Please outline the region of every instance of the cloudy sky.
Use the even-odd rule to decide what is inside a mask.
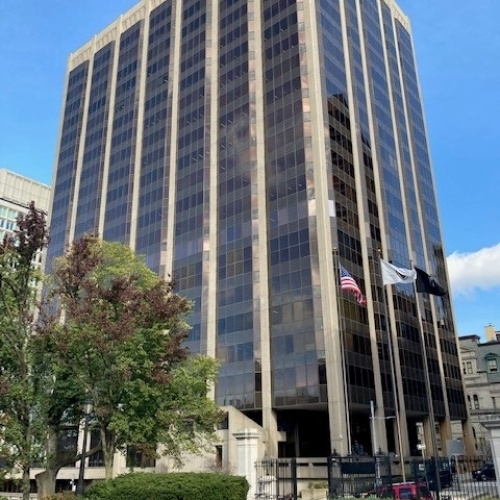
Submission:
[[[498,200],[500,181],[500,128],[497,123],[500,112],[500,63],[499,0],[399,0],[400,7],[411,17],[426,112],[446,249],[448,256],[458,334],[482,333],[484,324],[493,323],[500,329],[500,204]],[[0,83],[0,165],[48,184],[51,180],[67,55],[79,47],[134,4],[135,0],[87,0],[80,2],[68,0],[0,0],[0,65],[2,72]]]
[[[500,17],[500,2],[496,0],[399,0],[399,4],[411,18],[431,146],[454,304],[458,334],[482,334],[484,325],[492,323],[500,330],[500,204],[498,200],[500,181],[500,129],[498,122],[500,103],[498,92],[500,85],[500,65],[493,62],[500,59],[500,32],[497,21]]]

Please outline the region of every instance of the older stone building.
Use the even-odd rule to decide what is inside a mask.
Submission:
[[[487,325],[485,329],[485,339],[483,343],[478,335],[459,336],[463,375],[466,392],[466,399],[471,417],[470,422],[472,426],[473,435],[476,452],[483,455],[490,455],[489,432],[481,423],[495,415],[500,417],[500,331],[496,331],[494,325]]]

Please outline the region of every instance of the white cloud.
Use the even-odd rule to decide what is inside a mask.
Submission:
[[[468,295],[472,294],[477,290],[487,290],[500,287],[500,243],[492,247],[484,248],[472,253],[463,253],[455,252],[448,256],[447,261],[451,287],[454,293],[462,295]]]

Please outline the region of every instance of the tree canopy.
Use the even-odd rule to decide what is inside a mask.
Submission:
[[[184,345],[188,325],[184,321],[190,309],[190,302],[174,292],[173,282],[162,279],[147,267],[142,258],[125,245],[105,242],[92,235],[87,235],[71,244],[64,255],[54,264],[52,275],[44,277],[37,267],[40,253],[48,245],[48,233],[45,216],[31,204],[27,214],[19,215],[16,233],[0,242],[0,457],[3,461],[2,473],[20,473],[24,500],[29,498],[31,466],[35,462],[46,469],[36,477],[40,496],[54,492],[57,474],[60,468],[80,459],[83,455],[73,445],[62,450],[58,439],[64,432],[77,430],[83,418],[82,407],[87,398],[92,398],[94,409],[91,425],[100,432],[101,442],[83,456],[88,456],[102,448],[108,479],[112,474],[114,453],[129,447],[155,456],[158,450],[178,460],[185,451],[194,452],[211,443],[222,413],[207,394],[216,377],[217,367],[215,360],[202,356],[191,356]],[[42,281],[44,285],[43,301],[39,302]]]
[[[125,245],[102,241],[95,236],[87,235],[72,244],[64,257],[57,262],[49,282],[50,296],[57,301],[65,321],[42,324],[40,331],[53,346],[55,355],[80,383],[93,402],[96,425],[100,430],[107,474],[111,477],[114,452],[131,445],[151,454],[162,443],[166,452],[178,458],[183,451],[197,449],[213,436],[220,414],[217,405],[206,395],[217,373],[215,361],[204,357],[191,357],[183,344],[188,328],[184,318],[190,309],[190,302],[174,292],[172,282],[163,280],[146,266],[141,258]]]
[[[17,228],[12,235],[6,235],[0,245],[0,452],[6,463],[1,472],[20,472],[22,479],[23,498],[29,498],[29,476],[31,464],[43,457],[47,411],[51,398],[51,384],[46,384],[47,376],[46,366],[37,364],[37,350],[32,338],[36,312],[37,296],[40,290],[41,272],[34,264],[41,252],[48,245],[48,233],[44,214],[32,202],[26,214],[20,214],[17,220]]]

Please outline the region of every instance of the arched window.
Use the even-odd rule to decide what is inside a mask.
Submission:
[[[479,409],[479,402],[478,395],[476,394],[473,395],[474,409]]]

